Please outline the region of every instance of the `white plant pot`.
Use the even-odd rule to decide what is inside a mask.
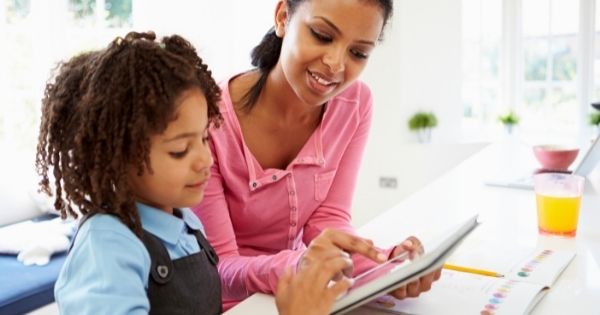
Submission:
[[[514,132],[515,126],[516,125],[510,124],[504,124],[504,127],[507,134],[510,135]]]
[[[419,143],[427,143],[431,142],[431,128],[421,128],[423,129],[419,129],[415,132],[417,133],[417,138]]]

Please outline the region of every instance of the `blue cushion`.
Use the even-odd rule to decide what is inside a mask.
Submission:
[[[66,253],[61,253],[53,256],[48,264],[43,266],[26,266],[17,260],[15,255],[0,255],[0,315],[9,314],[22,314],[31,311],[54,301],[54,285],[66,257]]]

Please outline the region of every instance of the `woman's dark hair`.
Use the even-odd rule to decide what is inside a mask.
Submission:
[[[277,36],[273,26],[265,35],[257,46],[251,51],[251,64],[260,71],[260,76],[258,80],[248,91],[244,96],[242,100],[242,107],[248,110],[252,108],[257,101],[265,85],[269,73],[278,62],[282,44],[282,39]],[[362,1],[378,4],[382,10],[384,21],[384,28],[392,14],[393,10],[393,0],[364,0]],[[288,18],[294,14],[298,6],[307,0],[287,0],[288,12]]]
[[[41,178],[40,185],[42,191],[55,197],[54,207],[59,210],[63,218],[70,216],[77,217],[76,206],[81,214],[106,213],[115,215],[140,237],[141,225],[127,178],[128,172],[134,166],[140,175],[145,171],[151,172],[149,156],[150,136],[164,132],[168,124],[176,118],[178,99],[185,90],[198,87],[207,99],[209,123],[218,126],[221,119],[217,104],[220,99],[220,90],[208,69],[189,42],[177,35],[165,37],[159,42],[155,40],[155,34],[131,32],[123,38],[118,37],[105,49],[81,54],[58,66],[56,76],[47,83],[42,104],[42,118],[36,156],[36,169]]]

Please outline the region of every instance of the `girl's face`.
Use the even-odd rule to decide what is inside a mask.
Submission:
[[[313,0],[304,2],[297,7],[293,15],[289,15],[285,1],[279,2],[276,13],[276,32],[283,40],[280,58],[275,71],[281,71],[299,99],[310,105],[321,105],[343,90],[357,78],[363,70],[372,51],[380,35],[384,22],[382,9],[374,1],[356,0]]]
[[[155,135],[150,138],[151,147],[150,152],[151,174],[146,168],[140,177],[137,173],[137,168],[131,168],[129,176],[131,184],[137,201],[144,203],[171,213],[173,208],[191,207],[197,204],[202,200],[205,187],[210,174],[210,167],[213,162],[208,142],[208,133],[207,102],[202,92],[197,87],[183,92],[178,101],[176,119],[169,123],[165,131],[161,134]]]

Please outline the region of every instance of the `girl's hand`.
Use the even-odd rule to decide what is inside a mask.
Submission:
[[[329,314],[336,299],[347,291],[351,286],[353,282],[351,278],[353,264],[349,253],[358,253],[379,262],[385,261],[387,257],[377,251],[373,245],[372,241],[342,232],[328,229],[323,231],[320,235],[311,242],[298,264],[295,275],[291,270],[287,270],[279,281],[276,296],[276,302],[279,313],[284,315],[307,314],[313,315],[322,314]]]
[[[333,305],[337,298],[345,293],[352,285],[353,281],[345,277],[335,282],[331,282],[331,279],[343,269],[353,264],[350,259],[339,256],[314,262],[308,267],[295,274],[288,268],[279,281],[276,294],[276,303],[279,315],[298,315],[302,314],[311,315],[323,315],[330,314]]]

